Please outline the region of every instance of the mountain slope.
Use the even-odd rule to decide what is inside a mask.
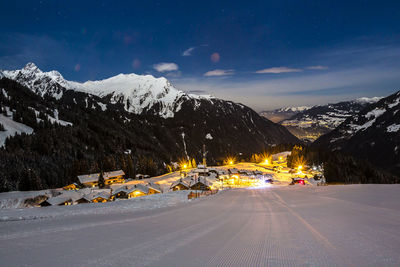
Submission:
[[[318,137],[331,131],[334,129],[349,117],[355,115],[368,105],[376,102],[381,98],[375,97],[373,98],[361,98],[354,100],[341,102],[333,104],[322,105],[310,107],[288,108],[277,110],[268,114],[269,117],[278,116],[285,114],[286,119],[279,122],[280,124],[284,126],[293,134],[300,139],[307,143],[315,141]],[[289,118],[286,116],[291,114],[293,115]]]
[[[82,83],[65,80],[59,72],[55,71],[43,72],[33,63],[28,63],[22,70],[3,71],[3,76],[16,81],[30,89],[37,94],[41,96],[49,96],[58,99],[62,97],[66,90],[71,90],[78,91],[95,95],[101,98],[107,98],[110,102],[114,104],[118,103],[123,104],[126,111],[137,114],[148,114],[157,115],[166,118],[173,117],[175,112],[179,111],[183,102],[187,100],[191,100],[195,102],[199,100],[208,100],[213,98],[210,96],[203,96],[188,94],[173,87],[171,83],[163,77],[157,78],[150,75],[122,74],[106,79],[98,81],[89,81]]]
[[[301,112],[309,109],[313,107],[306,106],[302,106],[300,107],[290,107],[282,108],[270,111],[262,111],[261,110],[260,115],[276,123],[279,123],[284,120],[288,119]]]
[[[368,106],[359,113],[348,118],[332,132],[322,136],[316,140],[313,146],[329,148],[329,149],[342,151],[363,159],[367,159],[378,166],[392,171],[400,175],[400,91]]]
[[[75,175],[98,170],[103,163],[107,170],[122,168],[131,176],[127,163],[130,159],[123,153],[128,149],[133,149],[138,159],[138,171],[153,175],[166,171],[166,165],[184,158],[200,160],[202,156],[201,150],[204,143],[208,149],[207,161],[211,163],[219,162],[229,155],[239,155],[248,156],[252,153],[258,153],[269,147],[284,143],[296,143],[300,141],[281,126],[261,117],[251,109],[243,105],[210,97],[190,95],[175,89],[164,79],[142,77],[147,81],[154,80],[157,84],[144,83],[132,84],[126,87],[125,77],[129,82],[138,75],[124,75],[122,85],[117,85],[113,78],[99,82],[99,89],[85,85],[80,88],[70,89],[64,88],[49,76],[35,70],[32,75],[15,71],[14,80],[6,78],[0,79],[0,95],[0,111],[11,110],[12,119],[33,129],[33,135],[17,135],[6,140],[4,149],[0,149],[0,190],[37,189],[61,186],[74,181]],[[61,82],[69,88],[73,82]],[[133,110],[131,103],[139,103]],[[9,72],[4,71],[6,77],[11,77]],[[123,99],[118,100],[119,93]]]

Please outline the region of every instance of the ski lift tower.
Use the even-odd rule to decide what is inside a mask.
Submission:
[[[203,146],[203,151],[202,155],[203,153],[202,169],[203,169],[202,174],[204,176],[206,176],[207,170],[206,156],[208,152],[206,151],[206,147],[204,143]]]

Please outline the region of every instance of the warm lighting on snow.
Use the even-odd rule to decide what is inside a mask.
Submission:
[[[236,161],[234,157],[227,157],[224,161],[224,165],[233,165],[235,162]]]
[[[279,161],[282,161],[283,159],[283,157],[279,157]]]
[[[303,165],[299,165],[298,168],[299,171],[301,171],[303,167],[301,166]]]

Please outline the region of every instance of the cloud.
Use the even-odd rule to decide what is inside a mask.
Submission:
[[[296,72],[300,72],[303,70],[295,68],[281,67],[271,67],[273,68],[268,68],[256,71],[255,73],[262,74],[272,74],[287,73]]]
[[[225,70],[219,69],[214,69],[216,70],[209,71],[205,73],[204,72],[204,76],[208,76],[206,77],[213,76],[221,76],[232,75],[234,74],[234,70],[232,69]]]
[[[207,93],[207,91],[199,89],[195,90],[190,90],[186,92],[188,93],[199,94],[203,94]]]
[[[176,71],[179,69],[178,65],[174,63],[158,63],[153,65],[153,68],[159,72],[163,72]]]
[[[182,74],[181,71],[171,71],[173,72],[168,72],[165,76],[169,77],[170,78],[177,78],[181,77]]]
[[[311,66],[307,67],[307,69],[312,70],[324,70],[329,68],[326,66],[317,65],[315,66]]]
[[[196,48],[195,47],[191,47],[189,48],[182,53],[182,56],[191,56],[192,51]]]
[[[400,66],[392,66],[391,68],[379,66],[370,66],[366,67],[350,68],[341,70],[318,72],[305,72],[300,76],[282,76],[275,78],[266,78],[270,76],[264,76],[260,79],[254,79],[250,80],[239,77],[226,80],[199,78],[182,79],[174,81],[174,84],[183,89],[188,90],[204,90],[217,97],[224,99],[242,103],[258,110],[265,110],[277,108],[285,106],[295,106],[325,104],[353,99],[365,96],[370,97],[378,95],[388,95],[398,88],[397,86],[400,81],[398,77],[398,71]]]
[[[210,58],[212,62],[216,63],[220,61],[220,57],[219,53],[216,52],[212,54]]]

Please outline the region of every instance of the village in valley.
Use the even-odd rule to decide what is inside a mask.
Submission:
[[[262,188],[274,186],[301,185],[325,185],[322,166],[316,166],[298,165],[293,168],[289,168],[287,162],[291,152],[287,151],[257,158],[258,163],[242,162],[236,162],[235,158],[227,158],[222,166],[207,166],[205,155],[202,164],[197,165],[193,162],[184,160],[176,164],[179,170],[155,177],[143,174],[136,174],[134,179],[126,176],[123,170],[78,175],[76,183],[67,185],[62,188],[49,191],[44,194],[39,194],[32,198],[24,199],[25,206],[35,206],[39,207],[71,205],[90,203],[102,203],[149,196],[149,195],[171,193],[184,190],[187,194],[188,199],[196,198],[215,194],[222,190],[226,190],[238,188]]]

